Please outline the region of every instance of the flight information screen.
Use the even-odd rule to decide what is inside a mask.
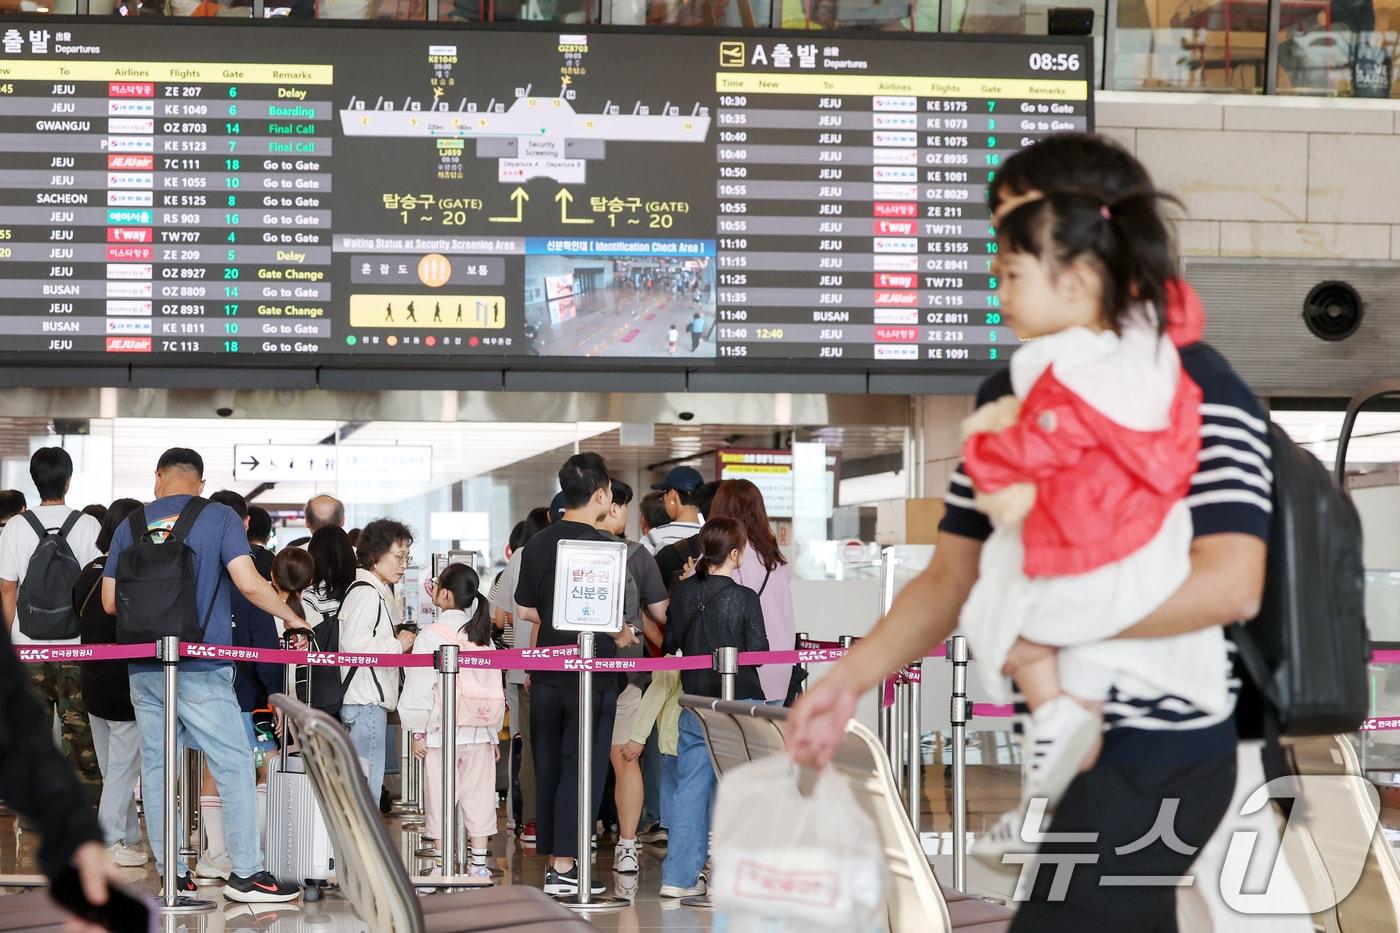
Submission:
[[[1016,341],[998,311],[986,186],[1007,156],[1047,134],[1091,128],[1089,40],[887,36],[832,33],[659,33],[271,23],[144,23],[50,17],[0,21],[0,353],[102,355],[108,359],[254,357],[260,362],[374,358],[482,367],[553,361],[616,368],[618,358],[653,366],[969,372],[1005,357]]]

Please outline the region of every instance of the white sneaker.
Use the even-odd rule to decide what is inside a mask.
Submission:
[[[230,856],[226,853],[205,853],[199,858],[194,872],[196,877],[206,879],[216,879],[228,881],[232,874],[232,864]]]
[[[638,872],[640,867],[636,844],[634,840],[630,845],[620,844],[615,848],[614,859],[614,872],[633,874]]]
[[[1005,856],[1015,853],[1035,852],[1036,844],[1023,841],[1021,832],[1025,819],[1025,810],[1005,812],[987,832],[976,839],[969,852],[978,862],[997,872],[1016,874],[1023,868],[1020,862],[1006,863]]]
[[[128,846],[120,842],[108,847],[107,851],[112,860],[120,867],[133,868],[144,866],[149,862],[149,855],[137,848]]]
[[[1029,771],[1023,799],[1044,798],[1049,808],[1054,807],[1079,771],[1085,759],[1101,735],[1103,726],[1101,719],[1067,696],[1058,696],[1035,711],[1027,744],[1029,752]]]
[[[662,885],[659,893],[662,898],[677,899],[704,895],[708,889],[705,880],[702,876],[693,887],[685,888],[673,885]]]

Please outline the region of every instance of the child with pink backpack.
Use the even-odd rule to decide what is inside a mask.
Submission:
[[[456,792],[470,838],[471,858],[468,875],[489,882],[492,876],[487,864],[489,837],[497,831],[496,762],[499,758],[499,732],[503,724],[505,701],[501,672],[474,668],[463,660],[456,683]],[[485,595],[480,593],[478,573],[465,564],[452,564],[441,573],[434,591],[434,604],[440,611],[436,621],[418,633],[413,652],[432,654],[443,644],[457,644],[461,656],[492,649],[490,612]],[[442,824],[443,768],[442,702],[439,674],[432,668],[408,668],[398,710],[404,727],[413,730],[412,752],[423,761],[426,781],[425,820],[429,835],[438,836]]]

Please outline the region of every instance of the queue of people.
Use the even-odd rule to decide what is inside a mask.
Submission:
[[[287,638],[307,647],[361,654],[431,653],[448,642],[470,651],[572,644],[575,636],[552,626],[556,545],[563,540],[625,541],[627,548],[623,631],[598,645],[600,658],[706,653],[726,644],[745,651],[794,646],[791,581],[758,490],[748,481],[708,483],[692,468],[673,469],[641,502],[644,540],[626,541],[635,494],[595,453],[572,456],[559,471],[560,492],[551,506],[532,509],[513,531],[505,567],[488,590],[471,567],[451,564],[432,585],[437,619],[419,630],[404,625],[396,591],[412,558],[413,530],[388,517],[347,533],[343,504],[325,495],[307,503],[308,536],[273,553],[270,515],[229,490],[203,497],[203,460],[194,450],[172,448],[157,462],[153,502],[121,499],[100,510],[75,511],[64,502],[74,467],[61,447],[35,452],[30,471],[43,501],[31,511],[18,495],[0,494],[0,505],[17,506],[0,532],[0,595],[9,634],[19,643],[112,643],[148,583],[140,577],[151,543],[185,548],[187,580],[165,583],[184,595],[192,629],[205,644],[277,649]],[[706,672],[594,676],[594,798],[581,804],[595,822],[606,805],[617,830],[614,870],[626,876],[640,871],[642,844],[667,845],[663,894],[669,898],[704,893],[710,799],[715,782],[697,725],[677,704],[681,691],[719,696],[718,679]],[[578,891],[576,736],[579,724],[577,673],[468,671],[458,687],[457,800],[469,829],[471,872],[488,881],[487,846],[497,827],[496,767],[506,710],[523,759],[508,799],[507,826],[550,860],[544,890],[558,896]],[[202,838],[194,871],[175,878],[177,891],[194,892],[197,879],[221,882],[230,901],[291,901],[301,892],[265,871],[269,768],[280,748],[268,696],[289,690],[281,664],[182,660],[177,714],[182,744],[205,753],[200,798]],[[26,665],[28,678],[62,723],[62,752],[85,784],[107,865],[167,869],[160,846],[144,846],[137,788],[163,786],[163,679],[157,662]],[[441,811],[442,701],[429,668],[347,667],[310,670],[296,692],[344,723],[373,793],[383,788],[391,716],[410,732],[412,753],[425,761],[429,837],[435,837]],[[741,670],[741,698],[781,704],[789,696],[790,666]],[[148,839],[163,838],[163,796],[142,795]],[[56,579],[66,583],[59,598],[48,593]]]

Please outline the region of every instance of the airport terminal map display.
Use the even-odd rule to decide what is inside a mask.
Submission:
[[[152,24],[44,17],[0,20],[0,355],[101,354],[104,358],[254,356],[266,361],[373,357],[488,365],[540,359],[616,368],[618,358],[684,368],[764,365],[959,372],[994,366],[1016,343],[998,308],[986,185],[1006,157],[1044,135],[1091,128],[1088,42],[1079,39],[991,40],[812,33],[642,33],[612,30],[302,27],[284,23]]]

